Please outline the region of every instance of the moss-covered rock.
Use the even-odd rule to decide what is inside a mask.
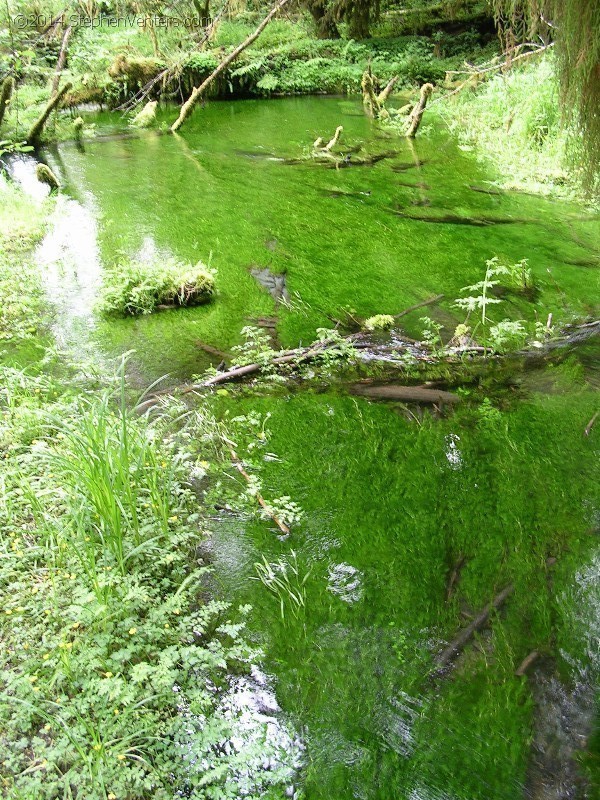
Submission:
[[[45,164],[39,162],[36,166],[36,176],[39,181],[49,186],[51,190],[56,190],[60,188],[60,184],[56,176],[50,168]]]
[[[131,121],[130,124],[135,127],[144,128],[151,126],[156,121],[156,113],[158,104],[157,101],[149,101],[138,113]]]

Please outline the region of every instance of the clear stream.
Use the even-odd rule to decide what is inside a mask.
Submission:
[[[268,522],[223,518],[210,546],[220,592],[254,608],[249,633],[266,651],[263,668],[270,676],[285,723],[302,741],[301,768],[293,790],[311,799],[501,800],[592,797],[598,774],[598,737],[593,730],[595,689],[600,668],[599,423],[586,438],[583,431],[598,407],[598,347],[588,344],[559,365],[520,374],[502,394],[483,383],[445,418],[406,416],[393,405],[372,403],[337,390],[275,389],[270,396],[253,397],[238,389],[213,399],[216,414],[268,413],[269,439],[251,458],[269,498],[288,494],[305,512],[287,540]],[[100,134],[81,149],[65,143],[47,155],[67,186],[52,231],[40,254],[58,308],[58,334],[74,347],[86,342],[108,356],[135,348],[133,381],[142,386],[167,373],[175,383],[219,362],[197,346],[198,340],[224,350],[239,342],[241,328],[263,317],[275,317],[282,346],[311,342],[317,330],[348,311],[360,317],[397,312],[433,294],[444,293],[447,303],[426,310],[451,332],[458,321],[450,306],[462,287],[482,279],[486,258],[529,259],[539,292],[534,302],[508,294],[498,315],[559,320],[598,312],[600,221],[578,207],[515,193],[497,193],[492,175],[442,129],[433,113],[414,147],[364,119],[359,100],[327,97],[211,104],[198,112],[180,137],[149,133],[123,138],[123,121],[109,113],[90,116]],[[148,318],[104,321],[93,315],[93,303],[103,268],[126,258],[162,258],[209,262],[218,272],[219,297],[207,307],[158,313]],[[374,165],[336,169],[281,161],[307,154],[317,136],[327,137],[341,123],[347,145],[363,143],[365,153],[398,152]],[[431,677],[434,656],[474,614],[510,582],[515,593],[444,677]],[[255,576],[261,558],[286,564],[291,587],[306,595],[301,609],[275,598]],[[284,274],[292,308],[278,306],[250,270],[266,268]],[[515,669],[533,649],[542,656],[525,677],[515,677]],[[401,320],[408,334],[420,334],[419,311]],[[457,582],[447,597],[451,572],[461,563]]]

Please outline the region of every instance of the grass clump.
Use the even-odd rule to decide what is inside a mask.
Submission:
[[[504,187],[510,189],[520,189],[548,194],[572,195],[576,193],[577,171],[569,171],[568,148],[568,133],[561,125],[558,82],[552,55],[546,55],[524,66],[513,68],[509,73],[499,73],[475,90],[465,89],[437,107],[452,130],[468,145],[476,145],[483,157],[493,163],[501,175],[505,176]]]
[[[191,268],[174,261],[168,261],[161,265],[147,265],[136,261],[126,265],[118,265],[107,274],[100,307],[104,314],[131,315],[149,314],[159,308],[201,305],[210,301],[215,293],[215,273],[201,262]]]

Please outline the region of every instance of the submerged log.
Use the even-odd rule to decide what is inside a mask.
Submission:
[[[417,386],[411,386],[392,384],[377,386],[354,384],[351,388],[352,393],[374,400],[413,402],[437,404],[441,403],[458,404],[461,398],[457,395],[447,391]]]
[[[488,622],[491,612],[500,608],[512,593],[514,589],[513,585],[509,584],[489,603],[482,610],[469,625],[462,629],[459,633],[437,657],[436,660],[438,671],[442,670],[452,662],[460,653],[476,632],[483,628]]]
[[[519,677],[523,677],[526,673],[530,666],[536,661],[539,656],[538,652],[534,650],[526,656],[526,657],[515,671],[515,676]]]
[[[413,305],[394,315],[394,319],[399,319],[415,310],[434,304],[440,301],[444,298],[444,294],[439,294],[435,296],[423,301]]]
[[[214,81],[244,50],[254,42],[273,18],[290,0],[279,0],[258,26],[252,34],[251,34],[227,56],[223,59],[213,72],[209,75],[199,87],[195,87],[187,101],[182,106],[178,118],[172,125],[170,129],[171,133],[177,132],[190,116],[198,102],[207,89]]]
[[[493,225],[526,224],[532,222],[526,219],[503,217],[464,217],[453,214],[447,214],[436,216],[421,214],[410,214],[394,209],[389,209],[395,216],[416,221],[437,224],[448,224],[465,225],[479,227],[484,227]]]

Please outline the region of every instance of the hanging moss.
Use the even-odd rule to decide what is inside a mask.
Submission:
[[[49,186],[51,190],[56,190],[60,188],[60,184],[56,176],[50,168],[45,164],[39,162],[36,166],[36,176],[39,181]]]

